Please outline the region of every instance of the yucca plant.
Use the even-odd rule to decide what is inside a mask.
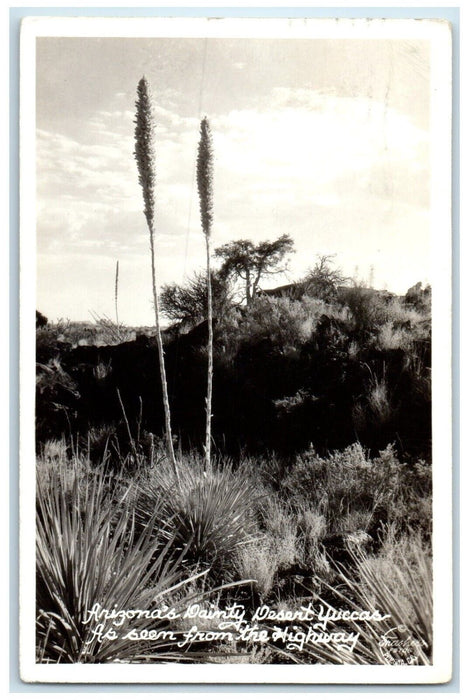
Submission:
[[[326,609],[331,606],[327,601],[334,600],[334,609],[345,609],[351,611],[379,611],[384,618],[378,621],[346,621],[328,622],[327,632],[355,633],[359,637],[353,650],[325,645],[307,644],[302,653],[292,655],[298,664],[307,661],[318,663],[388,665],[432,665],[433,599],[432,570],[431,556],[425,552],[421,539],[416,537],[405,543],[391,542],[392,556],[384,561],[367,555],[359,548],[349,550],[356,574],[339,567],[337,581],[334,586],[322,581],[323,598],[316,598]]]
[[[159,640],[148,641],[123,638],[127,631],[155,630],[163,633],[171,628],[169,619],[131,619],[118,628],[109,623],[104,627],[117,632],[116,637],[94,634],[99,622],[90,620],[90,613],[96,605],[108,610],[151,610],[177,598],[179,611],[195,600],[192,583],[206,573],[191,574],[182,563],[185,553],[184,547],[177,551],[161,517],[160,503],[154,503],[154,509],[145,527],[137,531],[129,491],[101,475],[86,478],[81,474],[59,469],[50,474],[48,479],[39,479],[37,491],[37,658],[39,663],[98,663],[142,660],[175,661],[190,660],[190,654],[182,652],[162,634]],[[210,589],[201,596],[210,595]]]
[[[165,432],[168,455],[178,480],[179,476],[172,437],[170,410],[164,359],[164,352],[159,319],[159,296],[156,283],[155,248],[155,217],[156,213],[155,202],[156,172],[156,123],[150,87],[146,78],[142,76],[137,89],[138,97],[136,102],[135,139],[135,156],[138,168],[139,180],[142,189],[144,204],[144,214],[148,225],[150,240],[153,303],[154,307],[156,335],[159,358],[159,363],[165,419]]]
[[[200,139],[198,148],[197,169],[197,179],[200,204],[201,222],[206,244],[207,298],[208,346],[207,345],[208,363],[207,392],[206,399],[206,422],[205,455],[207,468],[210,468],[211,448],[212,388],[213,382],[213,323],[211,269],[210,264],[210,246],[213,218],[213,151],[211,131],[207,117],[203,117],[200,126]]]
[[[175,485],[173,477],[161,470],[153,475],[150,481],[142,484],[139,505],[142,520],[148,517],[152,511],[154,502],[162,498],[167,521],[171,523],[171,536],[179,549],[186,547],[186,560],[192,564],[211,567],[211,573],[216,575],[217,568],[225,574],[233,562],[239,548],[255,539],[257,532],[255,513],[258,496],[252,483],[242,471],[233,472],[229,464],[211,467],[208,471],[204,469],[206,465],[192,456],[182,471],[179,483]]]

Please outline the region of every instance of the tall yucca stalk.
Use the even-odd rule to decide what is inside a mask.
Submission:
[[[134,154],[137,162],[139,177],[139,182],[142,188],[144,204],[144,212],[148,226],[150,237],[152,283],[153,298],[155,315],[155,323],[165,420],[165,431],[168,455],[178,480],[179,476],[172,439],[170,412],[164,357],[164,352],[159,319],[159,298],[156,283],[155,260],[155,197],[156,175],[156,122],[152,102],[151,91],[147,79],[143,76],[138,85],[137,92],[135,130],[135,150]]]
[[[119,262],[117,259],[116,263],[115,278],[115,305],[116,323],[117,327],[119,325],[118,308],[118,295],[119,273]]]
[[[210,243],[213,219],[213,152],[211,132],[208,120],[205,116],[200,123],[200,137],[198,149],[197,168],[197,179],[199,195],[202,229],[205,237],[206,247],[207,287],[208,355],[208,371],[206,405],[206,426],[205,451],[206,467],[210,468],[211,456],[211,433],[213,369],[213,320],[210,254]]]

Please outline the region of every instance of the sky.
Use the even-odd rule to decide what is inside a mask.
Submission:
[[[205,264],[205,243],[201,228],[195,171],[200,119],[206,115],[211,125],[215,153],[213,248],[235,239],[272,240],[287,232],[296,243],[287,273],[263,282],[265,289],[299,278],[315,265],[318,255],[333,255],[334,264],[349,276],[401,294],[418,281],[430,283],[430,83],[428,42],[414,40],[292,39],[62,38],[46,37],[36,39],[37,308],[51,320],[93,321],[93,316],[114,318],[114,275],[119,260],[119,320],[129,325],[153,324],[149,240],[133,151],[136,88],[143,74],[152,87],[157,121],[156,253],[158,283],[181,282]]]

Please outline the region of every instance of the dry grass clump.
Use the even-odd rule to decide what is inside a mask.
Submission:
[[[236,567],[239,577],[243,579],[248,579],[252,580],[252,587],[255,592],[261,601],[267,598],[272,592],[279,568],[279,557],[273,541],[264,538],[239,549],[237,556]]]
[[[380,427],[389,423],[395,415],[396,409],[393,404],[391,394],[386,377],[386,370],[384,366],[381,378],[373,372],[367,388],[367,402],[371,419],[374,425]]]
[[[286,583],[285,578],[298,575],[312,577],[318,574],[327,575],[329,568],[321,542],[327,531],[326,521],[323,515],[307,506],[293,508],[271,493],[261,505],[261,536],[248,548],[243,548],[238,554],[238,574],[244,578],[251,578],[255,580],[253,588],[261,600],[267,598],[278,585]]]

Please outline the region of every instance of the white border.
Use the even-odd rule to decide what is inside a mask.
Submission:
[[[20,224],[21,234],[20,257],[20,654],[21,679],[28,682],[103,683],[366,683],[443,683],[450,680],[452,659],[451,514],[451,131],[451,36],[449,24],[442,20],[285,19],[281,18],[244,19],[172,18],[82,18],[38,17],[23,19],[21,37],[20,104]],[[433,357],[434,539],[434,563],[435,627],[434,665],[430,667],[242,665],[242,671],[238,664],[168,665],[41,665],[35,663],[35,598],[34,591],[35,569],[35,504],[34,385],[36,256],[35,215],[35,39],[40,36],[173,37],[244,37],[422,39],[431,41],[431,131],[432,203]]]

